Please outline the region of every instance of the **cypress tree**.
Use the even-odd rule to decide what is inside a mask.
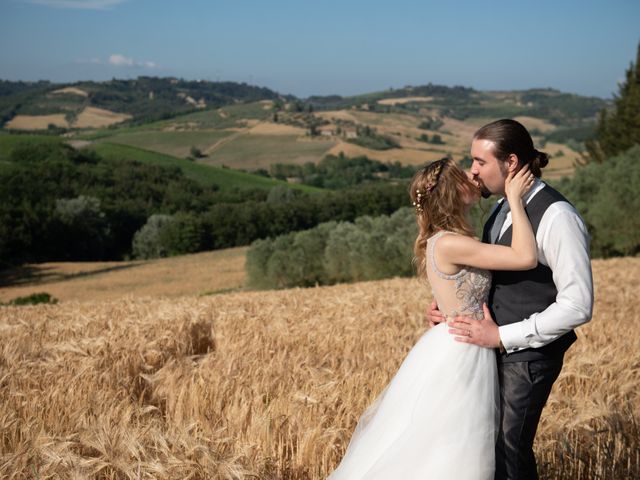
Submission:
[[[635,64],[632,62],[625,75],[625,80],[619,87],[619,94],[614,97],[614,108],[612,112],[601,110],[594,137],[586,142],[587,156],[584,160],[602,163],[607,159],[619,154],[640,143],[640,44],[639,42]]]

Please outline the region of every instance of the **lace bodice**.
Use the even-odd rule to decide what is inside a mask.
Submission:
[[[440,271],[436,265],[435,252],[435,246],[438,239],[445,234],[457,234],[453,232],[440,231],[427,240],[427,274],[432,290],[433,295],[438,304],[439,309],[449,318],[462,314],[472,316],[479,319],[483,318],[482,304],[487,301],[491,283],[491,275],[489,271],[471,267],[465,267],[455,274],[449,275]]]

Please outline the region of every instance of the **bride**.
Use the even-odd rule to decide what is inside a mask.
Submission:
[[[495,351],[466,343],[456,342],[444,322],[428,330],[410,351],[392,380],[361,416],[340,464],[328,480],[430,479],[439,480],[493,480],[495,465],[494,451],[499,419],[499,395]],[[428,279],[438,306],[449,320],[462,313],[482,319],[491,281],[489,270],[525,270],[535,267],[537,261],[535,239],[523,206],[522,197],[531,187],[534,177],[525,166],[518,173],[510,172],[506,182],[506,195],[512,211],[513,237],[511,247],[480,243],[475,237],[467,216],[470,209],[480,198],[480,190],[451,159],[441,159],[419,170],[412,179],[410,194],[415,207],[419,232],[414,249],[420,277]]]

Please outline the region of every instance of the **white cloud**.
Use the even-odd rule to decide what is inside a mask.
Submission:
[[[61,8],[95,10],[104,10],[116,5],[126,2],[127,0],[22,0],[28,3],[30,3],[52,7]]]
[[[119,54],[112,54],[109,58],[108,62],[112,65],[118,67],[139,67],[152,69],[157,67],[157,63],[149,61],[141,62],[137,61],[132,58]]]
[[[129,58],[119,54],[114,54],[109,57],[109,62],[111,65],[118,66],[134,66],[134,60],[131,58]]]

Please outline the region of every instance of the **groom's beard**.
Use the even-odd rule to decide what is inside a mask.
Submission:
[[[484,198],[489,198],[492,194],[478,177],[474,177],[473,180],[478,188],[483,199]]]

